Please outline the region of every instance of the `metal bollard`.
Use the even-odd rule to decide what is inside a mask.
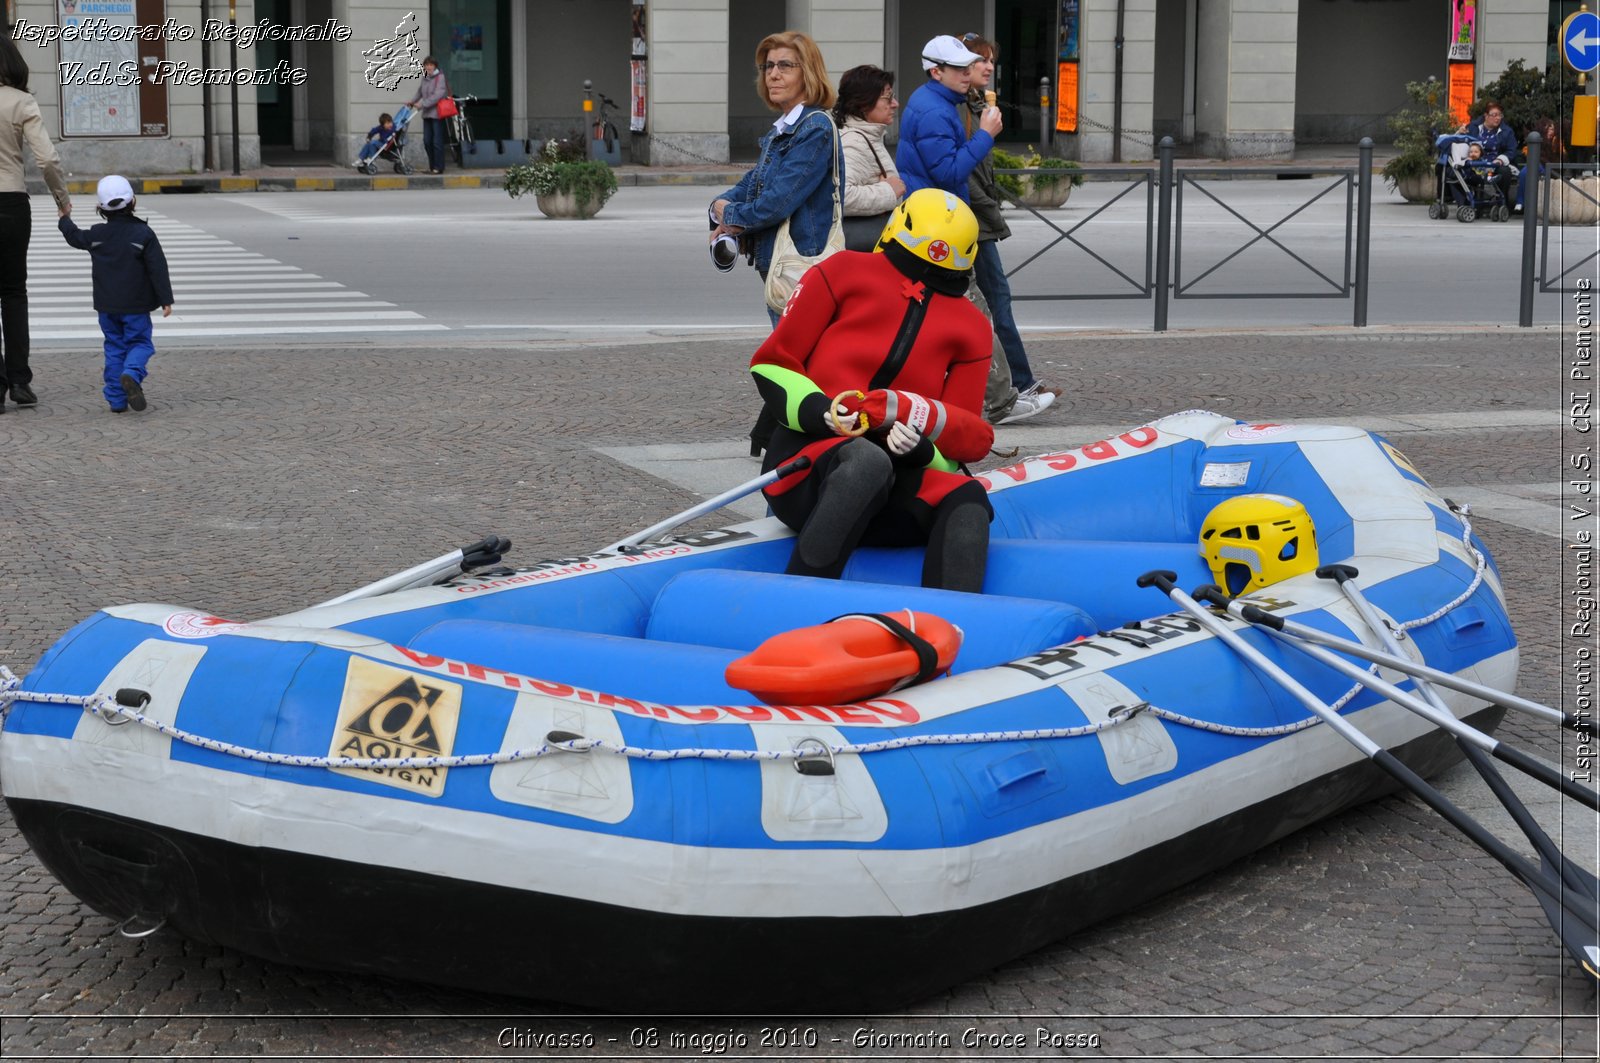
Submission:
[[[1041,77],[1039,91],[1040,113],[1039,147],[1042,153],[1046,145],[1050,143],[1053,124],[1051,120],[1051,88],[1049,76]]]
[[[1367,326],[1367,309],[1369,286],[1370,242],[1372,195],[1373,140],[1364,136],[1359,143],[1354,310],[1354,327]]]
[[[1544,191],[1543,211],[1549,211],[1550,185],[1542,179],[1539,171],[1542,139],[1539,133],[1533,131],[1527,138],[1527,176],[1524,185],[1522,257],[1519,309],[1519,327],[1532,327],[1533,313],[1535,270],[1536,229],[1540,189]]]
[[[1169,272],[1171,252],[1174,140],[1169,136],[1164,136],[1158,144],[1159,169],[1158,206],[1158,224],[1156,240],[1156,257],[1154,331],[1163,333],[1167,328],[1169,293]]]

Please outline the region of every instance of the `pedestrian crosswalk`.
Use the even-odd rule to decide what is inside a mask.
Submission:
[[[442,331],[446,326],[318,275],[246,249],[196,227],[141,207],[139,213],[156,230],[168,263],[177,301],[172,317],[155,316],[156,340],[196,337],[255,336],[386,331]],[[101,333],[93,306],[90,255],[65,245],[52,217],[40,217],[36,211],[28,257],[30,336],[36,340],[100,339]]]

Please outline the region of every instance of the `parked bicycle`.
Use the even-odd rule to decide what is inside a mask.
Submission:
[[[457,113],[446,120],[446,135],[447,145],[458,167],[463,166],[463,154],[475,145],[475,139],[466,108],[467,102],[476,102],[478,98],[473,93],[450,97],[457,105]]]
[[[604,141],[604,147],[607,154],[614,152],[619,137],[618,128],[611,120],[609,112],[621,109],[605,94],[596,92],[600,105],[599,111],[592,124],[590,134],[591,140]]]

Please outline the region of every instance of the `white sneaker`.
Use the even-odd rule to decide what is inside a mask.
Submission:
[[[1031,395],[1019,394],[1010,413],[998,422],[1003,425],[1027,419],[1042,412],[1053,404],[1055,396],[1047,391],[1042,391]]]

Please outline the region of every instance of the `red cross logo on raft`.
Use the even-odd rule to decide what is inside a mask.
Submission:
[[[950,249],[948,244],[942,240],[935,240],[929,245],[928,252],[928,256],[931,261],[936,263],[942,262],[948,258],[950,254]]]

